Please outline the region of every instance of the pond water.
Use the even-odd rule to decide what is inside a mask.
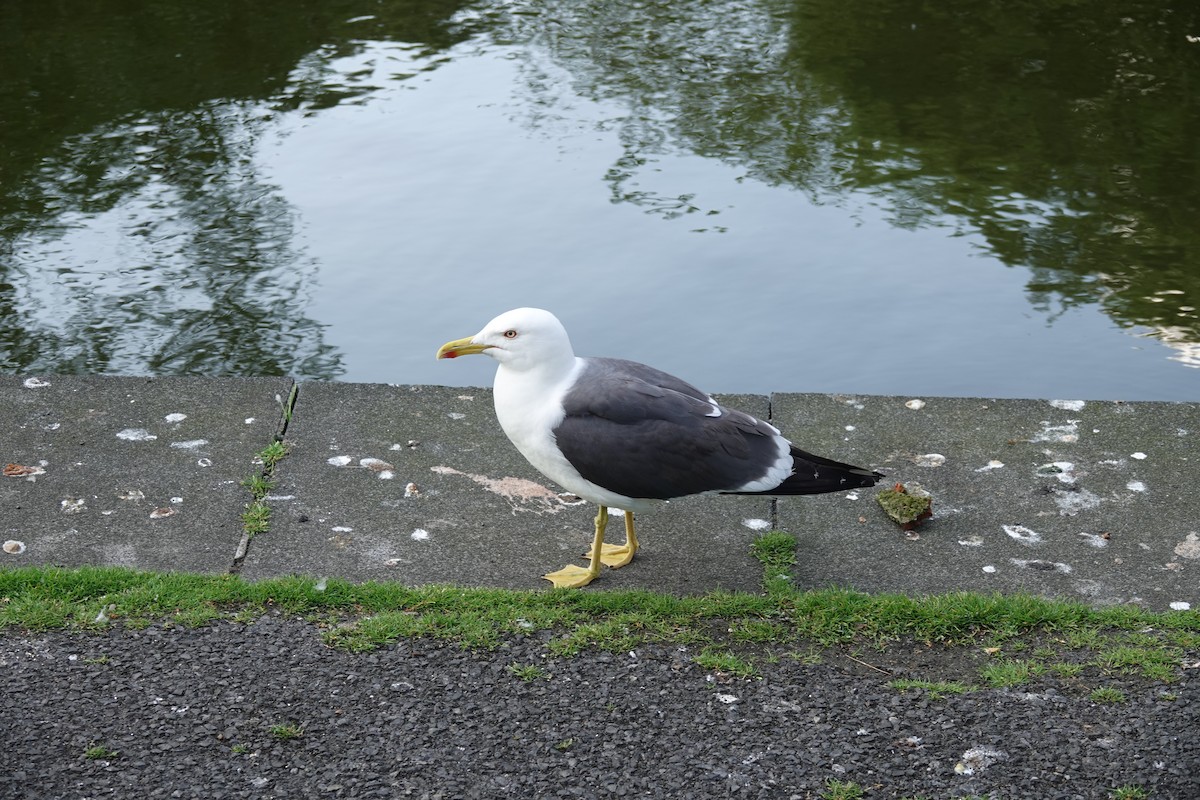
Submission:
[[[63,4],[16,0],[0,5],[0,372],[17,373],[260,375],[397,383],[490,384],[491,360],[434,361],[435,348],[517,305],[545,306],[565,321],[578,352],[647,361],[715,392],[811,391],[921,395],[1197,400],[1200,385],[1200,3],[979,2],[967,10],[912,1],[640,0],[445,2],[434,0],[287,0]]]

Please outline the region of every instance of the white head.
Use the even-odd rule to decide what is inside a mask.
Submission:
[[[574,363],[574,353],[566,331],[558,319],[550,312],[535,308],[519,308],[504,313],[490,320],[476,336],[445,343],[436,354],[439,359],[479,353],[489,355],[505,367],[517,371],[525,371],[537,368],[548,369],[569,369]]]

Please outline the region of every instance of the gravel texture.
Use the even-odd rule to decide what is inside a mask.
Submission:
[[[1090,688],[1042,677],[1015,690],[984,689],[932,700],[922,691],[901,692],[887,685],[896,676],[941,680],[977,676],[976,654],[914,645],[879,653],[828,653],[815,665],[788,658],[761,664],[761,678],[733,679],[696,665],[692,652],[674,645],[619,654],[594,651],[562,659],[548,654],[545,635],[510,641],[495,651],[474,652],[431,640],[410,640],[359,655],[327,648],[313,623],[267,615],[251,625],[223,622],[200,628],[113,629],[105,633],[0,634],[0,798],[541,797],[690,797],[819,798],[830,780],[857,783],[866,798],[1107,798],[1114,787],[1138,786],[1165,800],[1200,799],[1200,671],[1185,668],[1182,681],[1160,685],[1137,677],[1105,676],[1103,685],[1124,689],[1127,701],[1101,705],[1087,698]],[[542,674],[518,676],[513,666],[537,666]],[[298,727],[293,739],[273,726]]]

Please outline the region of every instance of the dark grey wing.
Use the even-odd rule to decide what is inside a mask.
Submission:
[[[749,415],[715,406],[704,393],[684,381],[647,366],[617,359],[587,359],[579,377],[563,399],[566,415],[554,432],[558,447],[584,478],[615,493],[636,498],[668,499],[709,491],[731,490],[763,477],[780,456],[774,430]]]

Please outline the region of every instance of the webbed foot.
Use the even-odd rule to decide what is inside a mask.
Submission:
[[[598,566],[596,570],[569,564],[562,569],[542,575],[544,579],[551,581],[555,588],[579,588],[585,586],[597,577],[599,571]]]

